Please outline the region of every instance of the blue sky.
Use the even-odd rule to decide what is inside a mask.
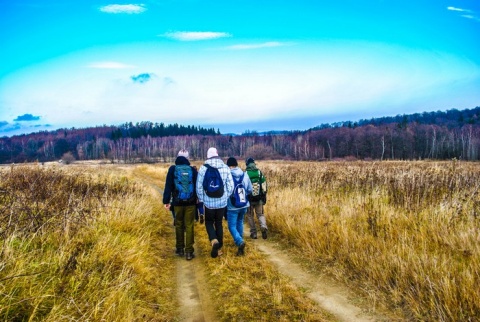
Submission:
[[[15,0],[2,3],[0,20],[0,136],[64,128],[122,124],[126,122],[150,121],[219,128],[222,133],[232,132],[306,129],[324,123],[429,111],[472,108],[480,105],[480,0],[382,1],[337,0],[333,1],[269,1],[146,0],[140,2]]]

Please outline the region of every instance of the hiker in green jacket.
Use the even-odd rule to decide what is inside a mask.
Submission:
[[[267,195],[267,184],[266,179],[262,172],[258,169],[254,159],[250,157],[246,159],[246,171],[252,183],[253,188],[253,192],[249,195],[249,199],[250,205],[247,210],[247,218],[250,228],[250,237],[253,239],[257,239],[257,231],[254,217],[254,213],[256,213],[259,222],[263,240],[264,239],[267,239],[267,233],[268,229],[264,212],[264,206],[267,200],[266,193]]]

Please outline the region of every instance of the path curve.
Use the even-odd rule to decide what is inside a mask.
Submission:
[[[377,312],[368,312],[353,304],[351,298],[353,294],[348,288],[326,277],[312,274],[308,272],[299,264],[277,246],[274,242],[258,240],[253,242],[257,249],[266,254],[269,261],[273,263],[282,274],[289,276],[296,285],[302,288],[306,289],[306,295],[324,309],[332,314],[341,321],[348,322],[354,321],[359,322],[384,321],[392,321],[392,318],[388,318]]]

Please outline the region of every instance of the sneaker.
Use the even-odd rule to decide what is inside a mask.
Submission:
[[[245,242],[242,242],[238,248],[237,255],[237,256],[241,256],[245,255],[244,251],[245,247]]]
[[[200,220],[200,224],[204,224],[204,219],[205,221],[204,215],[200,215],[200,219],[198,220]]]
[[[184,249],[182,248],[177,248],[175,252],[176,255],[181,256],[183,257],[185,253],[184,254]]]
[[[212,258],[216,258],[218,255],[220,247],[220,244],[217,239],[213,239],[215,240],[212,240],[212,245],[211,256]]]
[[[186,260],[191,260],[195,257],[194,253],[190,252],[187,252],[186,255]]]
[[[262,232],[262,237],[263,239],[267,239],[267,229],[263,229]]]
[[[257,234],[255,233],[251,233],[250,236],[252,239],[257,239]]]

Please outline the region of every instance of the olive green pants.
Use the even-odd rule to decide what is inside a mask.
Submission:
[[[176,243],[176,249],[183,249],[187,253],[194,253],[193,243],[194,245],[194,220],[196,209],[196,205],[186,206],[177,206],[177,204],[174,208],[175,214],[175,221]]]

